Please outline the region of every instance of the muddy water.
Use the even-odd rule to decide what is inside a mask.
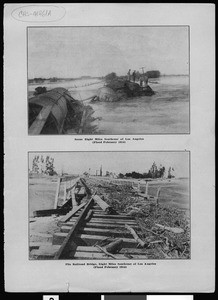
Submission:
[[[95,111],[94,117],[99,118],[99,120],[95,122],[98,126],[97,132],[100,134],[152,134],[189,133],[189,78],[185,76],[178,76],[174,77],[163,77],[155,81],[156,83],[150,83],[150,87],[157,93],[153,96],[147,96],[129,99],[120,102],[110,103],[96,103],[91,105]]]
[[[189,133],[189,76],[167,76],[156,79],[151,79],[149,84],[156,93],[155,95],[126,99],[122,101],[113,103],[105,102],[91,103],[90,100],[83,102],[92,106],[95,112],[93,115],[97,120],[92,124],[97,126],[96,134],[170,134],[183,133]],[[99,82],[99,79],[89,79],[85,80],[64,81],[56,83],[41,84],[49,89],[60,86],[68,89],[74,98],[81,101],[97,94],[97,90],[104,85],[104,82]],[[34,90],[37,85],[29,85],[29,96],[32,96]]]

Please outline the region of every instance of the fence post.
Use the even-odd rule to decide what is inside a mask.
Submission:
[[[63,200],[66,201],[67,193],[67,180],[65,177],[64,186],[64,195]]]
[[[59,191],[60,191],[61,178],[59,176],[58,180],[57,185],[55,198],[54,209],[56,209],[58,204]]]
[[[145,196],[148,197],[148,187],[149,183],[150,182],[146,181],[146,185]]]

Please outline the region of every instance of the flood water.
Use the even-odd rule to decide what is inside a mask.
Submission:
[[[93,116],[101,119],[97,121],[98,129],[98,133],[103,134],[156,134],[160,133],[164,134],[185,133],[189,133],[189,77],[185,76],[177,76],[173,77],[162,77],[157,80],[151,80],[159,83],[155,84],[150,83],[151,88],[157,93],[152,96],[146,96],[128,99],[126,101],[116,102],[104,102],[91,104],[95,112]]]
[[[94,110],[93,117],[97,119],[92,124],[98,126],[94,134],[103,134],[107,135],[114,134],[166,134],[189,133],[189,76],[167,76],[156,79],[150,79],[149,84],[156,94],[152,96],[147,96],[130,98],[117,102],[98,102],[92,103],[89,101],[83,102],[86,104],[91,106]],[[99,79],[87,79],[87,80],[59,82],[50,84],[42,84],[48,88],[61,87],[67,88],[75,99],[82,101],[87,98],[96,95],[98,89],[104,85],[103,81],[99,82]],[[29,92],[34,91],[36,85],[29,85]]]

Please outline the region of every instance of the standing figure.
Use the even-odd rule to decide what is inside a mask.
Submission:
[[[131,73],[130,75],[131,70],[130,68],[127,74],[128,78],[128,81],[132,80],[131,79]]]
[[[134,70],[132,74],[133,82],[135,82],[136,76],[136,70]]]
[[[144,87],[147,87],[148,85],[148,77],[144,74],[143,78],[144,76]]]
[[[144,80],[144,79],[143,75],[140,75],[139,82],[140,80],[140,85],[142,88]]]

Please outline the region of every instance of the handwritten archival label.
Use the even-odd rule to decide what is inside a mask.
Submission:
[[[42,22],[40,21],[47,22],[56,21],[61,19],[65,16],[66,12],[64,8],[59,6],[49,5],[28,5],[30,6],[26,6],[15,9],[11,14],[14,19],[25,22]]]

